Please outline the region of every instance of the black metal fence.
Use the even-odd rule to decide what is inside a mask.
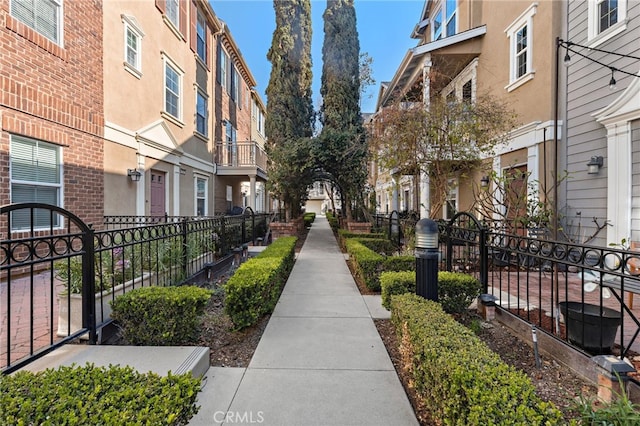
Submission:
[[[268,225],[268,214],[255,214],[249,209],[236,216],[196,217],[149,217],[115,216],[105,217],[103,230],[97,231],[66,210],[50,205],[30,203],[5,206],[0,209],[0,316],[3,325],[0,340],[0,366],[4,374],[15,371],[33,360],[70,341],[80,338],[96,343],[104,326],[110,322],[110,300],[134,288],[149,285],[179,285],[193,281],[194,276],[230,255],[233,249],[265,237]],[[30,224],[28,228],[18,229],[15,224]]]
[[[640,252],[624,248],[591,246],[547,239],[548,233],[542,234],[536,230],[518,230],[511,233],[505,232],[503,227],[481,223],[468,213],[459,213],[447,222],[439,222],[439,236],[441,256],[440,270],[464,272],[476,276],[483,285],[485,293],[494,295],[498,308],[520,317],[542,331],[577,348],[587,354],[612,353],[626,357],[631,352],[640,353],[640,320],[640,301],[634,302],[634,296],[640,292]],[[375,224],[383,229],[396,223],[392,217],[376,218]],[[398,237],[390,232],[394,240]],[[412,229],[406,223],[405,229]]]

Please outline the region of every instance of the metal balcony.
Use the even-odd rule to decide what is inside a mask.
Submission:
[[[267,156],[265,151],[256,141],[218,141],[216,144],[215,159],[217,166],[217,174],[223,176],[246,175],[254,175],[262,177],[263,179],[267,179]]]

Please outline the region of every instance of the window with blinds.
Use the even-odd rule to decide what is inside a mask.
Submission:
[[[19,136],[11,135],[10,150],[11,202],[16,203],[32,202],[49,204],[60,206],[61,202],[62,180],[61,147],[44,142]],[[15,211],[12,217],[12,230],[30,229],[31,221],[28,211]],[[52,225],[48,212],[36,210],[34,221],[34,228],[39,228],[52,226],[58,226],[56,214]]]
[[[61,20],[62,0],[12,0],[10,3],[10,10],[11,16],[25,24],[57,44],[61,45]]]

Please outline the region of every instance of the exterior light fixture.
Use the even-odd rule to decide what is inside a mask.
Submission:
[[[611,90],[615,90],[616,88],[616,81],[614,76],[615,68],[611,68],[611,78],[609,84],[609,89]]]
[[[588,168],[588,174],[598,174],[600,169],[603,165],[603,157],[601,156],[592,156],[587,164]]]
[[[141,172],[136,169],[128,169],[127,172],[128,177],[132,180],[130,181],[136,182],[140,181],[141,176],[142,176]]]
[[[480,180],[481,187],[486,188],[489,186],[489,177],[485,175]]]
[[[438,249],[438,225],[433,219],[424,218],[417,222],[415,230],[415,246],[416,268],[416,294],[429,300],[438,301],[438,260],[439,256]]]
[[[564,57],[563,61],[564,65],[568,67],[570,65],[571,61],[571,57],[570,57],[568,49],[567,50]]]

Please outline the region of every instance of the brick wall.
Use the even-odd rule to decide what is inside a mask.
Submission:
[[[101,224],[103,212],[103,142],[102,136],[104,125],[103,101],[102,30],[102,2],[97,0],[69,1],[64,2],[63,34],[61,44],[57,44],[10,16],[8,0],[0,0],[0,167],[0,204],[10,203],[8,165],[10,134],[21,135],[63,146],[62,155],[64,166],[64,207],[89,223]]]

